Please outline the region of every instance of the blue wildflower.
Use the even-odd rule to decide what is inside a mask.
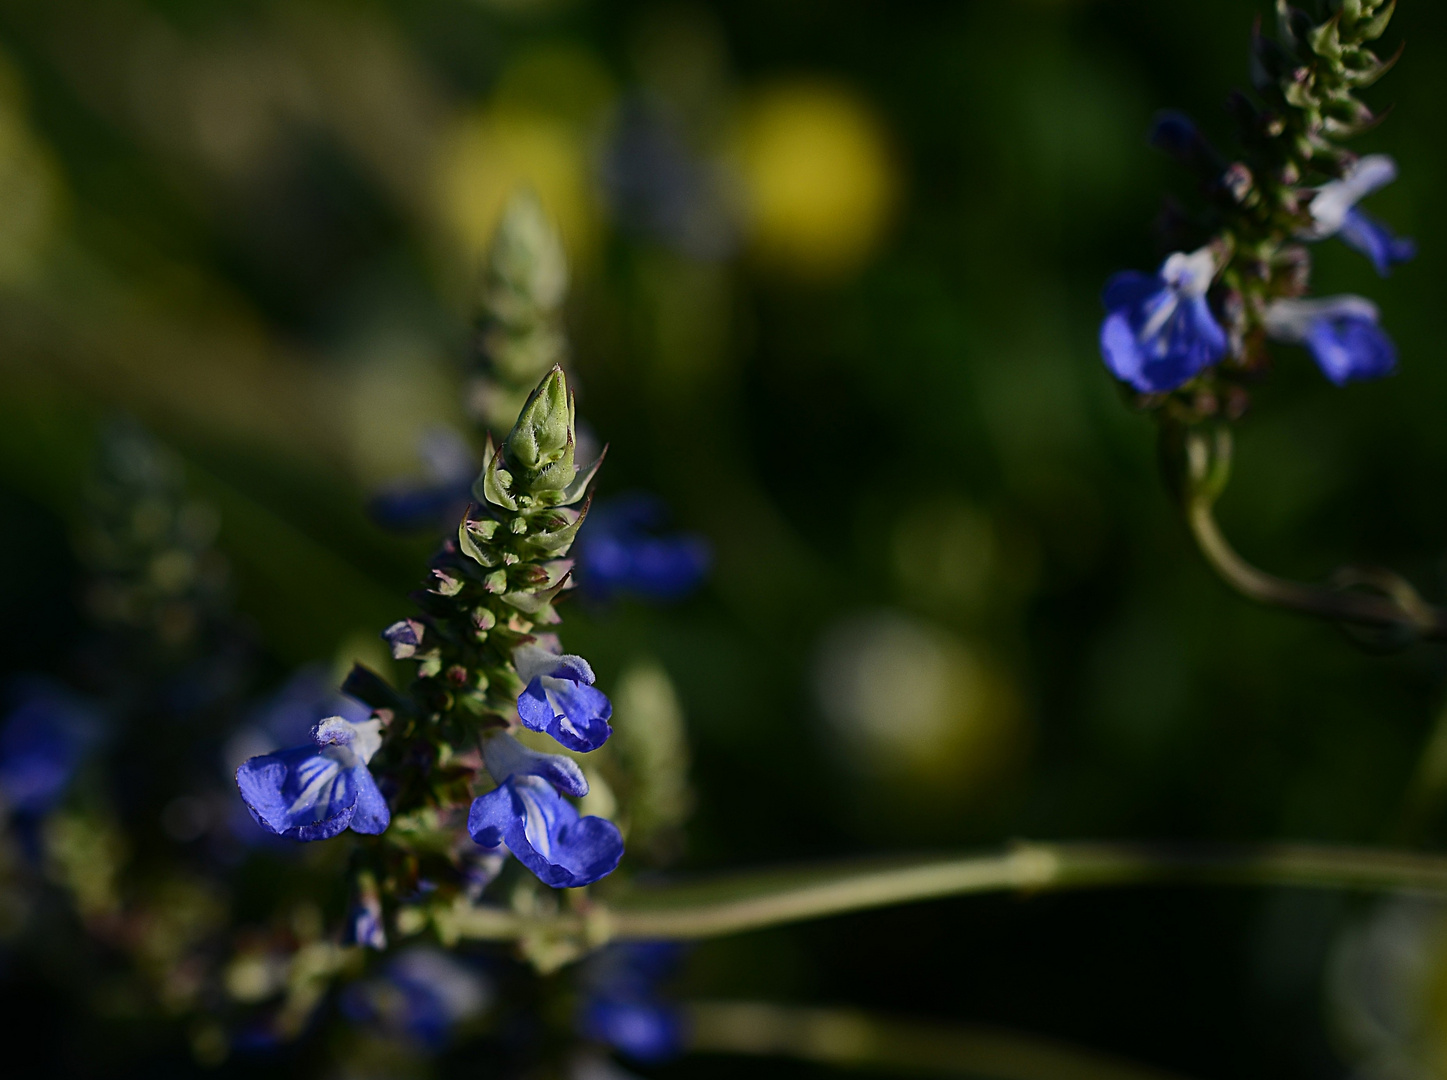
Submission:
[[[1164,392],[1177,388],[1226,354],[1227,336],[1211,312],[1205,297],[1216,271],[1216,259],[1208,247],[1189,254],[1177,252],[1168,257],[1156,275],[1127,271],[1114,275],[1107,284],[1102,298],[1108,313],[1101,327],[1100,346],[1106,365],[1116,377],[1145,393]]]
[[[582,1036],[606,1044],[642,1063],[660,1062],[680,1055],[684,1046],[686,1027],[683,1011],[660,996],[658,985],[675,971],[682,954],[682,947],[672,942],[641,942],[608,946],[590,959],[583,975],[584,993],[576,1022]]]
[[[583,817],[559,792],[580,797],[588,792],[587,783],[576,763],[563,756],[534,752],[501,732],[488,738],[483,746],[484,760],[498,787],[474,800],[468,817],[468,831],[478,845],[492,850],[502,844],[545,884],[555,887],[577,887],[593,883],[615,870],[624,850],[621,833],[612,822],[593,816]]]
[[[528,644],[513,650],[514,664],[525,687],[517,700],[518,713],[525,727],[552,735],[559,743],[574,751],[587,752],[602,746],[612,732],[608,722],[612,708],[607,696],[594,687],[595,676],[587,661],[576,655],[554,653],[538,645]]]
[[[1388,155],[1369,155],[1358,160],[1345,171],[1343,176],[1316,189],[1309,205],[1312,222],[1303,235],[1308,239],[1318,240],[1335,235],[1370,259],[1379,274],[1386,277],[1392,264],[1409,260],[1416,255],[1416,245],[1412,240],[1395,236],[1388,227],[1358,209],[1356,205],[1361,199],[1393,181],[1397,175],[1397,163]]]
[[[420,532],[438,529],[459,519],[470,498],[470,489],[478,467],[472,450],[462,435],[449,428],[436,428],[424,435],[420,449],[426,478],[398,482],[376,493],[368,503],[368,514],[380,527],[397,532]]]
[[[0,729],[0,808],[35,818],[46,813],[63,797],[87,751],[99,735],[101,725],[98,711],[84,700],[51,681],[39,678],[25,681],[18,690],[16,703]]]
[[[676,601],[693,591],[705,578],[713,555],[706,539],[694,534],[655,535],[667,515],[660,499],[640,493],[614,499],[591,510],[578,537],[579,581],[584,590],[602,599],[617,593],[628,593],[659,602]]]
[[[311,731],[315,746],[304,746],[251,758],[238,768],[235,779],[253,818],[269,832],[305,841],[332,838],[348,828],[360,833],[379,834],[390,824],[390,809],[366,766],[381,744],[381,721],[375,719],[356,724],[339,716],[325,719]]]
[[[436,1050],[443,1048],[455,1027],[482,1014],[490,1004],[494,991],[485,977],[440,950],[420,946],[400,953],[386,965],[381,977],[349,985],[340,998],[341,1011],[356,1024],[380,1027],[390,1035]]]
[[[1339,387],[1351,381],[1376,378],[1391,374],[1395,368],[1397,356],[1394,344],[1378,324],[1379,314],[1376,305],[1362,296],[1345,295],[1318,299],[1284,299],[1275,301],[1267,308],[1264,321],[1268,334],[1277,340],[1306,346],[1327,378]]]

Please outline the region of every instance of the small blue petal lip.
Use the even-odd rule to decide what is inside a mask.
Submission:
[[[481,847],[494,848],[501,843],[545,884],[557,888],[581,887],[600,880],[615,869],[624,853],[621,833],[612,822],[593,816],[584,817],[546,781],[536,776],[514,776],[497,788],[474,800],[468,818],[468,832]]]
[[[1357,317],[1347,317],[1336,319],[1323,318],[1315,321],[1307,331],[1305,343],[1325,376],[1336,385],[1343,386],[1349,382],[1381,378],[1394,372],[1397,360],[1396,348],[1390,338],[1373,320]]]
[[[1396,237],[1387,225],[1354,207],[1346,213],[1341,227],[1337,234],[1343,242],[1367,256],[1380,276],[1387,277],[1393,265],[1411,260],[1417,254],[1417,245],[1412,239]]]

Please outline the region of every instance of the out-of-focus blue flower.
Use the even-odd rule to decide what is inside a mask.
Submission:
[[[395,532],[420,532],[438,529],[459,520],[470,497],[470,488],[479,468],[471,448],[461,434],[449,428],[436,428],[424,435],[420,449],[424,470],[424,478],[397,482],[376,493],[368,503],[369,516],[381,527]]]
[[[687,1028],[682,1011],[659,995],[659,984],[674,973],[683,954],[682,946],[669,942],[642,942],[608,946],[589,960],[582,976],[584,992],[578,1015],[578,1028],[584,1037],[607,1044],[639,1062],[649,1063],[667,1060],[680,1054],[683,1048]]]
[[[472,803],[467,828],[474,841],[484,848],[494,848],[503,843],[517,859],[547,885],[557,888],[579,887],[593,883],[615,870],[624,850],[622,836],[615,824],[597,816],[580,817],[576,808],[559,794],[548,781],[537,775],[514,775]]]
[[[1324,184],[1315,191],[1309,206],[1312,222],[1304,234],[1305,238],[1317,240],[1335,235],[1370,259],[1380,275],[1386,276],[1393,264],[1411,259],[1416,253],[1416,245],[1412,240],[1395,236],[1388,227],[1358,209],[1356,205],[1361,199],[1393,181],[1397,175],[1397,165],[1390,156],[1377,154],[1361,158],[1348,168],[1340,179]]]
[[[1278,340],[1307,346],[1326,378],[1338,386],[1354,381],[1381,377],[1394,372],[1397,358],[1395,345],[1378,324],[1379,313],[1375,304],[1360,296],[1344,295],[1317,299],[1284,299],[1273,302],[1265,312],[1265,324],[1268,334]]]
[[[1347,214],[1338,235],[1345,243],[1366,255],[1372,262],[1380,276],[1388,276],[1392,265],[1410,260],[1417,254],[1416,242],[1408,238],[1399,238],[1384,224],[1354,207]]]
[[[44,815],[63,797],[85,755],[101,733],[101,719],[97,707],[48,679],[32,678],[18,685],[14,705],[0,728],[0,812],[7,810],[29,816]]]
[[[312,729],[325,718],[339,716],[356,724],[365,723],[372,713],[368,706],[337,691],[335,679],[325,665],[313,664],[300,667],[279,690],[264,698],[248,712],[245,721],[226,742],[223,755],[227,774],[232,776],[245,761],[309,740]],[[234,804],[234,812],[229,822],[229,830],[236,839],[248,845],[269,843],[283,849],[291,847],[264,827],[258,827],[253,816],[242,805]]]
[[[1218,177],[1224,168],[1224,162],[1211,144],[1201,133],[1192,119],[1184,113],[1173,110],[1166,110],[1157,114],[1153,119],[1149,135],[1151,145],[1169,154],[1188,166],[1209,177]]]
[[[252,758],[238,768],[235,780],[254,819],[270,832],[304,841],[332,838],[348,828],[361,833],[379,834],[390,824],[390,809],[366,766],[381,744],[381,720],[353,723],[339,716],[325,719],[312,730],[313,746],[304,746]]]
[[[1208,247],[1189,254],[1177,252],[1168,257],[1157,274],[1149,275],[1134,271],[1119,272],[1108,281],[1103,298],[1107,314],[1100,331],[1100,346],[1105,363],[1115,376],[1146,393],[1170,391],[1186,383],[1206,367],[1219,361],[1226,353],[1227,336],[1211,312],[1205,297],[1216,271],[1215,257]]]
[[[667,521],[663,502],[649,494],[626,495],[590,509],[577,541],[579,583],[585,591],[602,599],[621,592],[660,602],[680,600],[701,584],[710,569],[712,554],[708,540],[695,534],[657,535],[657,530]]]
[[[434,1051],[443,1048],[455,1026],[480,1015],[490,1004],[494,992],[485,976],[438,949],[419,947],[403,951],[387,964],[381,976],[350,985],[339,998],[343,1014],[359,1025],[377,1026],[392,1036],[414,1042]]]
[[[595,676],[587,661],[576,655],[554,653],[538,645],[528,644],[513,650],[514,664],[525,687],[517,700],[518,713],[525,727],[552,735],[559,743],[574,751],[587,752],[601,747],[610,735],[611,704],[607,696],[593,686]]]
[[[344,943],[379,950],[386,950],[387,940],[380,898],[374,880],[368,875],[364,875],[360,882],[358,892],[348,913],[343,936]]]

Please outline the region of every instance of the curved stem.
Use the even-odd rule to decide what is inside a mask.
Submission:
[[[1224,582],[1249,599],[1326,619],[1426,638],[1447,638],[1447,611],[1427,604],[1407,579],[1381,568],[1342,568],[1329,585],[1315,585],[1288,580],[1262,571],[1242,558],[1226,539],[1214,517],[1214,506],[1229,481],[1233,452],[1232,430],[1226,425],[1188,427],[1171,421],[1161,424],[1159,447],[1167,481],[1181,496],[1186,520],[1202,556]]]
[[[1211,499],[1198,495],[1186,503],[1186,519],[1203,557],[1222,580],[1243,595],[1256,601],[1332,620],[1385,628],[1405,628],[1424,638],[1447,638],[1447,611],[1427,604],[1400,579],[1381,571],[1373,574],[1354,573],[1349,584],[1368,584],[1384,589],[1386,596],[1291,581],[1265,572],[1244,560],[1224,536],[1214,516]]]
[[[975,893],[1172,884],[1251,885],[1383,891],[1447,897],[1447,858],[1391,851],[1310,845],[1268,845],[1224,848],[1103,843],[1031,844],[1000,853],[965,857],[881,860],[728,875],[705,880],[652,887],[624,887],[605,901],[594,899],[580,909],[537,914],[463,904],[408,921],[419,929],[429,917],[442,939],[514,940],[581,950],[615,940],[680,940],[708,938],[900,904]]]
[[[756,1002],[699,1001],[686,1005],[690,1031],[689,1048],[692,1052],[786,1057],[816,1063],[848,1067],[869,1067],[935,1075],[984,1077],[993,1080],[1170,1080],[1166,1073],[1052,1040],[984,1026],[953,1026],[883,1017],[851,1009],[798,1007]]]

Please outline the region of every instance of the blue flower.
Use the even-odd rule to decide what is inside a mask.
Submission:
[[[1353,163],[1341,177],[1316,189],[1310,203],[1311,224],[1303,234],[1306,239],[1318,240],[1335,235],[1370,259],[1380,275],[1386,276],[1392,264],[1409,260],[1416,254],[1416,244],[1409,239],[1398,238],[1384,225],[1356,208],[1356,204],[1366,196],[1395,180],[1397,173],[1396,161],[1386,155],[1368,155]]]
[[[401,951],[386,967],[381,977],[353,984],[340,997],[341,1011],[356,1024],[380,1028],[394,1037],[421,1044],[432,1051],[444,1047],[454,1027],[481,1014],[490,1004],[494,991],[486,978],[440,950],[422,947]]]
[[[591,510],[578,537],[579,582],[586,591],[602,599],[617,593],[629,593],[651,600],[664,602],[682,599],[702,582],[710,567],[712,553],[706,538],[690,534],[660,536],[653,533],[666,520],[662,501],[642,493],[618,498]]]
[[[601,747],[610,735],[611,704],[605,694],[594,687],[595,675],[585,659],[575,655],[554,653],[537,645],[522,645],[513,651],[514,664],[525,687],[517,700],[518,713],[525,727],[552,735],[559,743],[572,750],[586,753]]]
[[[386,949],[387,943],[382,907],[375,883],[366,875],[348,913],[344,927],[343,940],[345,944],[355,945],[381,951]]]
[[[332,838],[348,828],[360,833],[379,834],[390,824],[390,813],[385,800],[366,766],[381,744],[381,720],[354,723],[339,716],[323,720],[311,732],[315,746],[304,746],[252,758],[237,768],[236,781],[253,818],[271,833],[306,841]]]
[[[25,681],[18,689],[17,702],[0,729],[0,808],[36,818],[46,813],[63,797],[87,751],[99,735],[101,724],[99,712],[84,700],[51,681],[39,678]]]
[[[421,532],[447,527],[460,518],[470,498],[470,488],[478,468],[472,449],[461,434],[449,428],[435,428],[423,437],[420,452],[424,465],[425,479],[400,481],[376,493],[368,503],[368,515],[382,528],[397,532]]]
[[[1215,258],[1208,247],[1191,254],[1173,253],[1154,276],[1129,270],[1115,275],[1107,284],[1103,298],[1108,314],[1101,327],[1100,346],[1106,365],[1116,377],[1147,393],[1171,391],[1187,382],[1206,367],[1219,361],[1226,353],[1227,337],[1211,312],[1205,297],[1216,270]]]
[[[558,791],[581,797],[589,789],[578,765],[566,757],[534,752],[501,732],[488,738],[483,747],[484,760],[498,787],[474,800],[468,817],[468,831],[478,845],[492,850],[502,844],[544,883],[553,887],[577,887],[593,883],[615,870],[623,852],[622,835],[614,824],[600,817],[583,817]]]
[[[576,1023],[582,1036],[608,1045],[639,1062],[652,1063],[676,1057],[683,1049],[687,1027],[681,1010],[661,997],[657,985],[673,973],[682,955],[682,946],[668,942],[642,942],[608,946],[589,960],[583,974],[584,994]]]
[[[1284,299],[1273,302],[1264,314],[1267,333],[1276,340],[1306,345],[1328,380],[1339,386],[1352,381],[1382,377],[1394,371],[1397,357],[1394,343],[1378,325],[1379,313],[1375,304],[1360,296],[1346,295],[1319,299]]]

